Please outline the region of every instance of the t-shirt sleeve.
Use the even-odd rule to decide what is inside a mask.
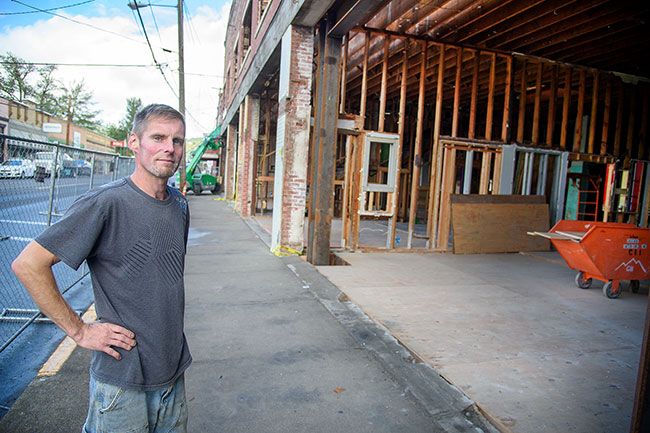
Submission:
[[[77,270],[84,260],[91,255],[104,226],[104,213],[96,194],[88,196],[84,196],[78,199],[66,212],[63,218],[48,228],[36,237],[35,241],[55,255],[63,262],[72,268]]]

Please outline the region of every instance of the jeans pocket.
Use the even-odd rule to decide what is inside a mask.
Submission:
[[[103,393],[104,398],[104,402],[109,402],[103,405],[99,408],[99,413],[103,414],[114,410],[117,405],[120,398],[124,393],[124,389],[123,388],[111,386],[111,388],[116,388],[110,393]],[[112,393],[112,398],[109,397]]]

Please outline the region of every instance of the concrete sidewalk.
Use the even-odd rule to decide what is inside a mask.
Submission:
[[[307,263],[297,257],[279,258],[271,255],[267,246],[260,240],[261,230],[249,226],[224,203],[209,196],[191,196],[192,223],[186,268],[186,332],[195,362],[186,375],[191,432],[461,432],[494,431],[476,410],[473,402],[439,376],[427,365],[415,362],[411,356],[384,328],[377,325],[344,298],[339,290]],[[0,423],[0,432],[80,432],[86,409],[89,352],[77,349],[56,376],[35,380]]]

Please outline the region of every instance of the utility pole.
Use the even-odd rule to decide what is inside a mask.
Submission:
[[[179,106],[178,110],[185,118],[185,98],[184,53],[183,20],[183,0],[178,0],[177,4],[178,28],[179,84],[179,91],[178,95],[179,99]],[[179,188],[184,195],[186,191],[186,151],[184,146],[181,161],[179,167],[180,181]],[[132,10],[136,10],[142,7],[150,7],[154,6],[169,7],[175,7],[170,5],[166,5],[138,4],[137,0],[128,3],[128,5]]]
[[[178,43],[179,65],[179,112],[185,117],[185,97],[184,64],[183,21],[183,0],[178,0],[178,5],[177,9],[178,13]],[[180,166],[180,184],[179,186],[182,193],[185,194],[187,185],[186,174],[186,149],[184,145]]]

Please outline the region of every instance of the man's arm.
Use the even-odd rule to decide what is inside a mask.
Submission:
[[[12,269],[18,278],[25,287],[41,311],[47,316],[80,346],[92,350],[102,351],[119,360],[121,355],[112,347],[118,347],[129,351],[136,345],[135,336],[130,330],[114,324],[106,323],[84,323],[65,300],[61,294],[51,269],[59,260],[56,256],[36,242],[32,240],[12,263]]]

